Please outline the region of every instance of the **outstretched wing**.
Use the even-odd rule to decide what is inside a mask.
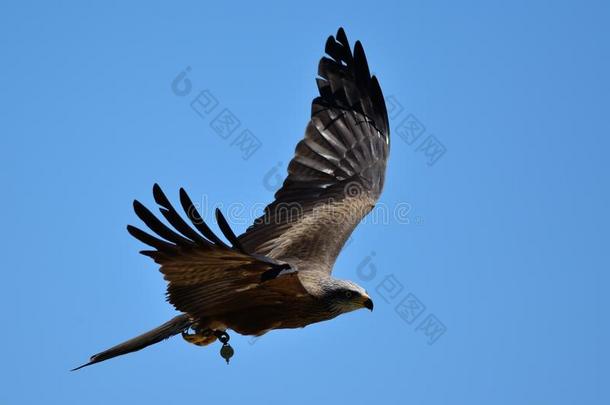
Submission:
[[[389,128],[386,108],[382,92],[375,76],[371,77],[362,45],[356,41],[353,55],[344,31],[341,27],[335,37],[328,37],[325,50],[328,55],[320,60],[317,80],[320,96],[313,100],[311,118],[307,126],[304,139],[297,145],[295,154],[288,168],[288,176],[275,196],[275,201],[266,207],[264,214],[238,238],[245,249],[276,259],[290,261],[301,269],[324,269],[330,273],[335,260],[348,237],[360,221],[374,206],[382,190],[389,151]]]
[[[194,229],[181,217],[171,204],[159,186],[155,184],[153,188],[154,199],[159,205],[161,214],[174,229],[167,226],[138,201],[134,201],[134,209],[138,217],[158,236],[153,236],[131,225],[127,227],[130,234],[142,242],[155,249],[140,252],[152,258],[161,265],[160,269],[168,283],[168,300],[180,311],[185,312],[195,317],[212,316],[222,313],[244,310],[251,306],[263,305],[271,300],[279,301],[305,292],[295,273],[281,271],[289,269],[288,265],[261,255],[247,253],[218,209],[215,216],[220,229],[231,245],[228,245],[215,235],[201,217],[184,189],[180,189],[180,202]]]

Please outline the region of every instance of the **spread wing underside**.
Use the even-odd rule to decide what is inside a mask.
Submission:
[[[375,75],[371,77],[362,45],[357,42],[352,53],[344,31],[340,29],[335,37],[329,37],[325,48],[328,55],[320,60],[317,83],[321,95],[313,100],[311,118],[307,126],[304,139],[297,145],[294,157],[288,167],[288,175],[272,203],[266,207],[264,214],[238,239],[245,249],[280,260],[286,260],[296,264],[306,264],[302,268],[323,269],[330,273],[335,260],[347,239],[359,222],[372,208],[378,199],[383,187],[386,164],[389,152],[389,133],[387,113],[382,93]]]

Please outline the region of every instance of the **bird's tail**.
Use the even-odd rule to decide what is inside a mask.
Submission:
[[[100,353],[94,355],[90,358],[89,362],[71,370],[72,371],[78,370],[84,367],[110,359],[118,356],[137,351],[178,334],[187,329],[191,326],[192,322],[188,315],[183,314],[175,317],[162,325],[147,332],[141,335],[124,342]]]

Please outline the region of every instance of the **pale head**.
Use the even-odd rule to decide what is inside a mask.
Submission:
[[[358,309],[365,308],[373,311],[373,303],[366,290],[352,281],[329,278],[323,281],[322,290],[323,293],[322,298],[332,310],[342,313],[350,312]]]

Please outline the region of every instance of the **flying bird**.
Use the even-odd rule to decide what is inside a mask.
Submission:
[[[373,303],[365,289],[353,282],[331,277],[335,260],[355,227],[374,206],[382,191],[390,146],[388,116],[381,88],[375,76],[371,76],[362,45],[356,41],[353,52],[341,27],[335,36],[329,36],[325,46],[326,55],[319,61],[317,84],[319,96],[313,99],[311,115],[302,140],[298,143],[282,186],[275,195],[275,199],[242,235],[236,236],[221,212],[216,210],[216,221],[225,241],[210,229],[183,188],[179,192],[180,205],[184,213],[180,214],[156,183],[153,188],[153,195],[165,223],[138,201],[134,201],[135,213],[147,227],[148,231],[129,225],[128,233],[151,248],[140,252],[155,261],[168,284],[167,299],[181,314],[152,330],[91,357],[89,362],[76,369],[139,350],[180,333],[190,343],[203,346],[218,340],[222,343],[221,355],[228,361],[234,351],[229,344],[229,329],[243,335],[260,336],[274,329],[302,327],[362,308],[373,309]]]

